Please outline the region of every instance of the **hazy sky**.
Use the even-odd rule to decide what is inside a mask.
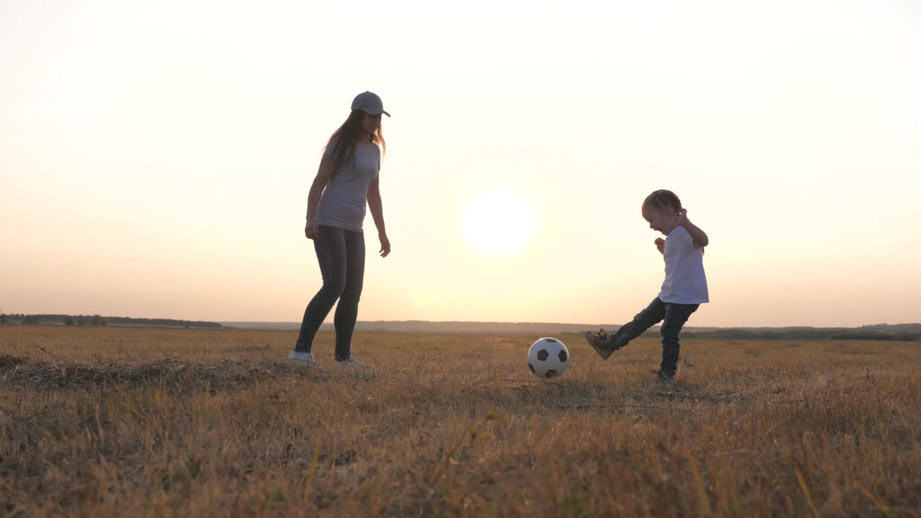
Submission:
[[[71,313],[195,319],[297,321],[320,282],[312,243],[302,235],[307,193],[328,135],[346,118],[354,94],[375,90],[393,117],[382,122],[388,146],[380,177],[392,255],[381,260],[370,215],[365,222],[368,259],[359,319],[623,322],[656,296],[664,274],[654,235],[640,216],[640,203],[652,189],[672,188],[711,240],[704,259],[712,300],[693,316],[689,325],[851,325],[921,321],[921,8],[915,1],[613,2],[338,2],[0,1],[0,312]]]

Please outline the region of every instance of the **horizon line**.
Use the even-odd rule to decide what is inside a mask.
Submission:
[[[373,320],[357,320],[355,324],[410,324],[414,323],[427,324],[496,325],[537,325],[544,326],[555,325],[593,327],[597,326],[608,327],[617,327],[621,325],[616,323],[591,323],[569,322],[533,321],[468,320],[447,320],[401,319],[390,320],[382,319]],[[226,320],[222,319],[212,320],[178,318],[168,317],[136,317],[121,315],[108,315],[73,313],[41,313],[9,312],[3,311],[4,316],[22,315],[27,316],[56,316],[89,317],[96,315],[106,318],[120,318],[136,320],[168,320],[188,322],[194,322],[215,323],[226,326],[250,324],[298,326],[301,322],[284,320]],[[898,322],[894,323],[884,322],[844,325],[786,324],[710,325],[685,326],[686,329],[700,329],[777,328],[859,328],[879,326],[900,326],[921,325],[921,321],[914,322]],[[323,326],[330,325],[333,323],[324,321]]]

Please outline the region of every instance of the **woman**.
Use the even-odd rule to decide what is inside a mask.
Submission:
[[[335,364],[346,367],[356,367],[362,365],[352,357],[350,349],[364,273],[365,247],[362,229],[366,203],[370,208],[380,242],[380,255],[385,258],[390,252],[390,244],[385,229],[379,185],[380,155],[386,146],[381,129],[381,114],[389,115],[383,108],[381,99],[373,92],[364,92],[354,98],[349,117],[330,137],[308,196],[305,236],[313,241],[322,276],[323,284],[306,308],[296,345],[288,358],[301,365],[316,366],[311,350],[315,334],[335,303],[339,301],[334,317],[336,339]]]

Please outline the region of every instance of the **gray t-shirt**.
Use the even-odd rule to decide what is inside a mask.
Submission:
[[[359,144],[355,145],[353,155],[344,159],[336,148],[338,140],[327,146],[324,155],[337,158],[337,165],[320,199],[317,214],[317,224],[338,227],[358,232],[362,232],[362,223],[366,213],[367,194],[370,184],[379,175],[380,163],[380,151],[377,145],[366,146]]]

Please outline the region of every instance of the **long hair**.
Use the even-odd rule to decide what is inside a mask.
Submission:
[[[337,160],[345,160],[351,158],[354,152],[354,148],[361,135],[361,121],[365,113],[361,110],[352,110],[345,122],[331,135],[327,143],[327,148],[333,146],[332,153],[332,157]],[[381,147],[382,152],[386,152],[386,143],[383,136],[381,124],[370,137],[369,141]]]

